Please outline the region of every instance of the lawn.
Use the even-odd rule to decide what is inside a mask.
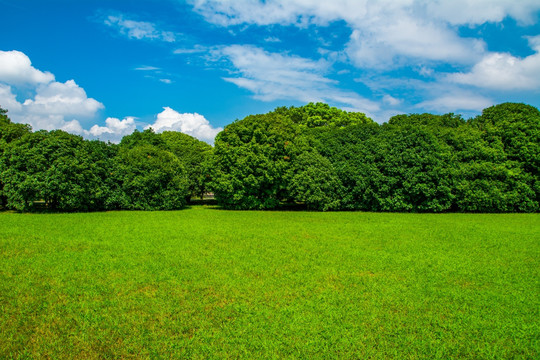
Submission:
[[[65,358],[80,359],[113,358],[275,359],[292,358],[469,359],[511,358],[536,359],[540,357],[540,214],[429,214],[278,212],[236,212],[198,206],[181,211],[161,212],[117,212],[65,214],[30,214],[0,213],[0,358]]]

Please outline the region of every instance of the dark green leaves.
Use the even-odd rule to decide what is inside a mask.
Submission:
[[[540,114],[534,107],[521,104],[503,104],[486,109],[482,115],[468,122],[453,114],[440,115],[424,114],[400,115],[392,117],[388,123],[378,126],[362,114],[345,112],[324,104],[309,104],[299,108],[279,108],[266,115],[250,116],[227,127],[216,139],[217,176],[215,186],[217,199],[223,207],[238,209],[262,209],[275,208],[284,202],[303,204],[309,209],[324,210],[410,211],[419,212],[468,211],[475,212],[533,212],[539,210]]]

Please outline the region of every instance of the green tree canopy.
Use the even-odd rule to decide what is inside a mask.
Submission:
[[[96,156],[82,138],[59,130],[49,132],[43,131],[29,133],[7,145],[2,159],[3,165],[2,178],[8,207],[20,210],[29,210],[33,208],[36,201],[43,201],[48,209],[64,211],[84,211],[101,209],[106,200],[102,188],[103,179],[96,168],[99,167]]]
[[[123,138],[119,145],[83,139],[60,130],[32,132],[28,125],[12,123],[4,109],[0,108],[0,205],[8,209],[31,210],[40,202],[49,209],[61,211],[87,211],[113,209],[165,210],[182,208],[192,196],[200,196],[212,188],[220,206],[230,209],[272,209],[288,202],[318,210],[414,211],[430,212],[453,211],[486,212],[534,212],[540,210],[540,112],[534,107],[523,104],[506,103],[487,108],[478,117],[465,121],[460,115],[406,114],[393,116],[387,123],[379,125],[361,113],[343,111],[322,103],[311,103],[301,107],[282,107],[266,114],[248,116],[229,125],[216,137],[215,148],[188,135],[176,132],[155,133],[152,129],[137,131]]]
[[[240,121],[235,121],[218,134],[215,141],[216,169],[216,175],[213,186],[218,203],[226,208],[245,209],[262,209],[275,208],[286,195],[286,185],[284,181],[284,176],[290,166],[290,160],[293,155],[295,146],[294,141],[299,131],[298,126],[288,118],[278,113],[274,112],[264,115],[249,116]]]
[[[118,155],[115,171],[116,182],[120,184],[121,194],[117,195],[117,201],[123,209],[140,210],[169,210],[182,208],[186,203],[186,198],[189,191],[186,173],[182,164],[175,155],[170,152],[149,144],[141,144],[130,148],[120,148]]]
[[[202,197],[204,193],[209,190],[210,182],[212,175],[212,162],[213,148],[208,144],[184,133],[172,131],[166,131],[161,134],[161,138],[164,143],[166,148],[178,158],[184,167],[186,171],[189,184],[189,197]]]

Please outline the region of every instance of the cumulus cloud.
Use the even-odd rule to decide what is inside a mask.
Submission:
[[[358,111],[370,112],[378,110],[378,105],[353,92],[337,89],[337,82],[324,76],[328,70],[329,64],[323,60],[316,61],[296,56],[268,52],[256,47],[248,46],[233,45],[215,50],[215,55],[219,58],[227,58],[233,66],[233,76],[225,77],[225,80],[254,93],[254,98],[265,101],[284,100],[295,100],[307,102],[312,102],[322,101],[341,104],[345,106],[354,108]]]
[[[204,116],[196,113],[180,113],[168,107],[164,107],[163,111],[157,115],[156,121],[152,124],[147,126],[146,128],[150,128],[159,133],[165,131],[179,131],[204,141],[211,143],[222,128],[214,128]]]
[[[54,75],[49,72],[42,72],[33,67],[29,58],[24,53],[14,50],[12,51],[0,51],[0,82],[4,82],[10,84],[35,84],[48,83],[54,80]]]
[[[156,25],[150,22],[138,21],[128,19],[123,15],[107,15],[104,20],[104,24],[117,30],[123,35],[128,37],[128,38],[140,40],[154,40],[166,42],[176,42],[176,37],[175,33],[158,29]]]
[[[507,53],[491,53],[486,55],[481,61],[474,65],[471,71],[466,73],[458,73],[449,75],[448,80],[458,83],[472,85],[477,87],[500,90],[531,90],[540,88],[540,36],[529,37],[529,43],[531,47],[536,53],[524,58],[519,58]]]
[[[84,89],[73,80],[69,80],[63,83],[54,81],[54,76],[50,73],[40,71],[32,67],[29,58],[24,54],[17,51],[0,53],[0,106],[9,110],[10,118],[16,122],[29,124],[36,130],[42,129],[47,130],[59,129],[89,138],[96,138],[104,141],[119,142],[123,136],[131,134],[137,127],[135,117],[126,117],[122,120],[112,117],[106,118],[104,127],[96,124],[88,130],[81,125],[82,120],[94,118],[97,112],[105,107],[97,100],[88,97]],[[223,128],[215,128],[200,114],[180,113],[166,106],[163,111],[157,115],[155,122],[147,127],[151,127],[158,132],[169,130],[174,131],[179,131],[211,143],[217,134]],[[22,84],[27,88],[30,83],[33,95],[21,102],[17,98],[14,89]],[[135,70],[155,72],[160,69],[150,66],[141,66]],[[22,65],[12,66],[12,59],[22,59]],[[163,78],[158,80],[169,84],[173,81],[169,79]],[[1,67],[6,64],[10,66]]]
[[[126,117],[125,119],[121,120],[117,118],[108,117],[105,122],[106,126],[93,125],[89,131],[83,131],[84,135],[90,136],[104,141],[119,142],[123,136],[131,134],[136,129],[135,118],[133,117]]]
[[[29,124],[36,130],[41,129],[48,130],[59,129],[89,138],[96,138],[104,141],[119,142],[123,136],[131,134],[137,127],[134,116],[121,119],[110,117],[106,119],[104,127],[96,124],[88,130],[81,125],[81,120],[94,118],[97,112],[105,107],[97,100],[88,97],[84,89],[73,80],[69,80],[63,83],[54,81],[54,76],[47,72],[42,72],[32,67],[30,61],[26,55],[17,51],[11,52],[3,52],[0,65],[6,64],[10,66],[0,67],[0,106],[9,110],[10,118],[16,122]],[[186,113],[182,114],[166,106],[163,111],[157,115],[156,122],[146,127],[151,127],[158,132],[169,130],[174,131],[180,131],[210,143],[222,128],[214,128],[202,115]],[[26,89],[30,83],[33,95],[21,102],[17,98],[14,89],[24,83]],[[140,66],[137,70],[154,72],[160,69],[150,66]],[[22,65],[14,66],[10,65],[13,59],[22,59]],[[159,80],[166,83],[172,83],[170,79],[163,78]]]
[[[35,94],[34,98],[30,98],[21,103],[17,99],[10,86],[0,84],[0,104],[5,107],[10,111],[10,116],[13,121],[30,124],[35,129],[43,129],[47,130],[58,129],[62,129],[70,122],[76,118],[92,118],[98,111],[103,108],[103,104],[92,98],[88,98],[85,91],[72,80],[69,80],[64,83],[54,81],[47,84],[41,84],[35,90]],[[69,129],[73,128],[73,123]]]
[[[85,119],[92,118],[99,110],[103,108],[103,104],[92,98],[88,97],[84,89],[77,85],[74,80],[69,80],[64,83],[55,81],[54,75],[49,72],[43,72],[33,67],[29,58],[24,53],[17,51],[0,51],[0,105],[9,110],[11,119],[16,122],[29,124],[35,129],[43,129],[47,130],[58,129],[64,129],[77,133],[83,133],[78,119]],[[26,93],[31,93],[24,101],[18,101],[16,94],[18,88],[24,88]]]
[[[0,83],[0,106],[14,112],[20,112],[22,108],[22,104],[18,102],[15,95],[12,91],[11,86],[5,85]]]
[[[38,115],[51,115],[74,116],[89,117],[93,116],[96,112],[104,107],[101,103],[92,98],[88,98],[85,90],[76,84],[74,80],[69,80],[64,83],[58,82],[52,82],[38,87],[34,99],[28,99],[23,102],[23,107],[27,113]]]
[[[70,133],[81,135],[85,134],[85,130],[82,127],[82,126],[78,120],[75,119],[67,122],[65,122],[65,120],[63,125],[60,129]]]

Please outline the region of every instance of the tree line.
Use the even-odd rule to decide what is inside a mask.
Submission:
[[[30,126],[11,122],[5,110],[0,111],[0,203],[4,208],[25,211],[43,208],[56,211],[148,210],[169,210],[183,208],[192,196],[196,196],[205,191],[207,181],[204,173],[212,154],[211,146],[188,135],[178,132],[164,132],[156,135],[152,130],[138,131],[124,137],[119,144],[106,143],[98,140],[86,140],[81,137],[60,130],[32,132]]]
[[[281,107],[266,114],[247,116],[228,125],[216,137],[214,147],[184,134],[176,132],[155,133],[150,129],[123,137],[119,145],[89,140],[59,130],[32,132],[28,125],[11,123],[4,110],[0,115],[0,201],[4,208],[28,211],[43,203],[49,209],[64,211],[87,211],[121,209],[162,210],[183,208],[192,198],[212,191],[219,206],[226,209],[275,209],[291,204],[313,210],[405,211],[410,212],[538,212],[540,200],[540,111],[531,105],[506,103],[484,109],[480,116],[466,120],[459,115],[412,114],[395,116],[381,126],[362,113],[348,112],[320,103],[299,107]]]

